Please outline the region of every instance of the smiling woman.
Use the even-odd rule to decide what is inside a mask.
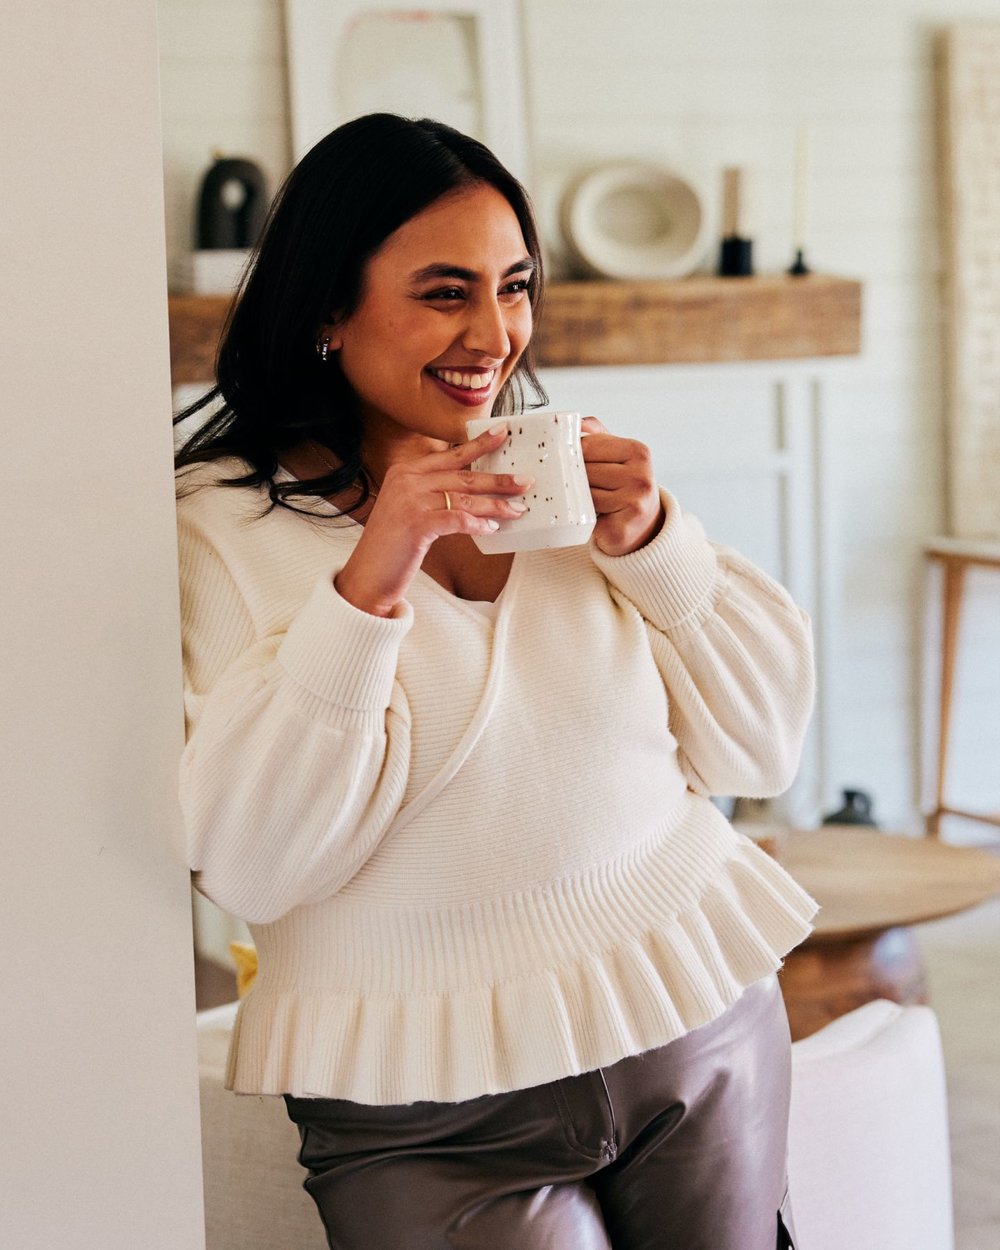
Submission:
[[[476,184],[448,193],[396,230],[368,263],[360,300],[353,312],[320,327],[324,343],[339,355],[339,365],[354,394],[365,433],[365,461],[381,481],[389,462],[402,454],[401,444],[422,445],[428,451],[464,440],[467,412],[491,405],[506,384],[529,342],[532,326],[529,285],[537,269],[509,200],[489,184]],[[443,250],[447,257],[424,265],[423,260]]]
[[[794,775],[812,704],[810,625],[783,589],[734,552],[717,547],[654,479],[648,450],[586,416],[578,464],[593,506],[589,544],[487,555],[474,539],[523,521],[533,477],[471,467],[506,444],[522,381],[534,383],[529,354],[542,277],[535,225],[524,191],[481,145],[439,124],[374,114],[333,132],[290,175],[234,310],[219,360],[218,411],[181,451],[180,543],[188,737],[180,785],[196,886],[252,928],[260,966],[234,1028],[227,1083],[237,1091],[285,1096],[331,1246],[551,1250],[650,1250],[665,1243],[754,1250],[790,1245],[785,1173],[790,1057],[787,1019],[772,972],[808,931],[814,905],[774,861],[733,830],[708,796],[781,793]]]

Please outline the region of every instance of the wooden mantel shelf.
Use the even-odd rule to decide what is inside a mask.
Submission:
[[[535,333],[536,358],[542,367],[727,362],[856,355],[861,346],[861,285],[858,281],[816,274],[795,277],[784,275],[727,278],[696,276],[680,280],[639,282],[599,281],[552,282],[546,287],[544,309]],[[229,301],[224,296],[170,295],[171,374],[174,385],[211,381],[215,351]]]
[[[724,362],[850,355],[860,352],[861,283],[818,274],[797,277],[783,275],[730,278],[700,276],[670,281],[628,282],[588,281],[552,284],[546,289],[544,309],[534,338],[539,362],[547,366]]]

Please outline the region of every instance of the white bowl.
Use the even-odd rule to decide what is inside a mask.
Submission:
[[[575,258],[592,275],[622,279],[673,278],[689,275],[703,260],[710,244],[710,223],[703,195],[690,180],[663,166],[654,163],[622,162],[597,167],[572,183],[563,196],[560,213],[563,234]]]

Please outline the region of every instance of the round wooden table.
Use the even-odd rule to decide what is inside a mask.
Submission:
[[[780,977],[794,1040],[810,1035],[833,1019],[877,997],[905,1004],[927,1002],[925,969],[918,945],[909,926],[953,914],[982,903],[1000,892],[1000,858],[987,851],[951,846],[930,838],[912,838],[865,828],[830,826],[815,830],[786,832],[777,841],[777,859],[821,905],[813,934],[787,956]]]

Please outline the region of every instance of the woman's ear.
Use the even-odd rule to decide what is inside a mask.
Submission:
[[[336,318],[320,325],[317,335],[317,342],[326,342],[329,351],[337,351],[342,347],[343,339],[342,331],[344,322],[342,318]]]

